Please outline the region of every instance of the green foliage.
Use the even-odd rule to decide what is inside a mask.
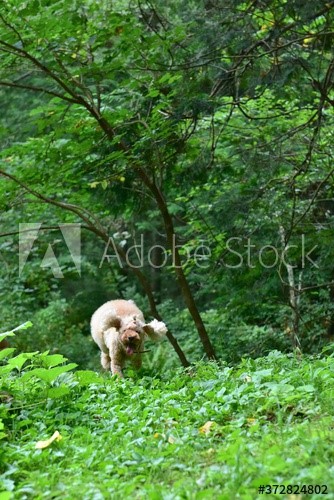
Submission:
[[[0,500],[30,498],[93,498],[202,499],[258,498],[258,484],[328,484],[329,496],[333,490],[333,394],[333,344],[326,346],[327,356],[302,357],[282,354],[297,335],[302,352],[317,353],[334,337],[333,232],[334,213],[333,156],[333,6],[331,2],[269,1],[131,1],[7,0],[0,14],[0,220],[0,286],[1,320],[11,346],[0,351],[0,486]],[[135,299],[149,320],[145,293],[156,300],[160,313],[192,363],[204,357],[203,349],[175,278],[168,232],[172,223],[188,284],[222,365],[200,363],[183,372],[167,341],[150,350],[139,376],[128,369],[129,378],[119,381],[86,369],[98,367],[98,352],[89,339],[89,316],[103,301],[119,297]],[[160,266],[163,256],[154,253],[156,268],[146,259],[141,269],[120,265],[114,256],[109,263],[99,264],[110,236],[125,253],[144,236],[144,253],[157,244],[167,249],[167,264]],[[19,268],[18,222],[37,222],[43,224],[23,270]],[[58,227],[67,223],[82,224],[80,276]],[[64,277],[60,279],[40,265],[47,250],[53,249]],[[57,430],[63,438],[36,450],[36,442],[49,438]],[[21,321],[16,338],[10,329]],[[311,261],[304,254],[312,249]]]
[[[67,303],[65,299],[60,299],[54,296],[48,307],[38,310],[32,317],[32,329],[26,334],[16,336],[15,346],[22,351],[27,350],[38,350],[42,351],[49,350],[52,354],[58,352],[70,359],[82,367],[96,367],[98,363],[93,363],[96,359],[96,350],[87,331],[82,331],[84,326],[87,328],[84,321],[79,319],[79,323],[75,324],[71,315],[71,306]]]
[[[72,371],[73,366],[65,364],[63,356],[37,353],[24,354],[25,362],[17,370],[13,356],[2,366],[11,368],[5,375],[1,374],[0,436],[5,446],[1,447],[1,488],[14,498],[31,497],[75,498],[79,490],[83,499],[95,497],[174,498],[258,498],[258,485],[263,484],[326,484],[330,493],[334,486],[332,476],[327,473],[333,462],[332,446],[333,392],[334,357],[298,358],[275,351],[263,358],[244,360],[234,368],[201,362],[188,370],[167,370],[161,378],[152,374],[139,378],[115,379],[88,371]],[[36,449],[36,444],[49,438],[56,430],[60,435],[57,441],[43,443],[44,449]]]
[[[333,337],[333,172],[332,133],[334,121],[332,44],[333,7],[330,2],[213,2],[144,2],[84,0],[79,6],[68,1],[39,2],[7,1],[0,22],[0,98],[1,162],[0,207],[4,241],[0,245],[0,292],[4,329],[33,316],[35,330],[18,344],[22,351],[35,348],[56,349],[85,368],[92,354],[85,338],[90,312],[107,298],[136,296],[144,306],[142,281],[130,266],[124,268],[114,259],[110,266],[99,267],[106,239],[114,235],[125,252],[145,236],[145,251],[154,245],[168,246],[166,214],[157,201],[165,200],[179,246],[186,278],[220,357],[234,362],[247,353],[258,357],[274,347],[287,350],[287,333],[294,329],[290,291],[300,289],[298,309],[300,343],[305,351],[318,352],[325,341]],[[168,247],[168,264],[154,270],[146,260],[141,270],[158,302],[173,302],[165,317],[191,358],[203,355],[194,327],[186,315]],[[19,250],[16,221],[39,221],[50,234],[35,243],[23,272],[20,277],[16,257]],[[54,227],[61,223],[82,223],[82,277],[78,277],[71,258]],[[262,248],[270,244],[280,253],[285,249],[279,233],[283,227],[290,262],[294,265],[294,285],[289,282],[286,265],[279,259],[273,267],[267,267],[258,259]],[[65,277],[62,283],[39,264],[51,244]],[[300,244],[303,235],[309,248],[318,245],[312,256],[314,263],[304,262]],[[67,307],[73,308],[73,296],[83,298],[75,313],[83,319],[75,322]],[[252,259],[248,264],[245,246],[251,237]],[[264,253],[265,264],[272,263],[273,253],[269,250]],[[164,365],[164,346],[158,360]]]
[[[285,352],[291,350],[291,341],[288,334],[280,329],[269,326],[261,326],[245,323],[242,319],[230,314],[228,310],[212,309],[203,312],[203,317],[210,336],[216,348],[219,359],[233,364],[238,362],[246,356],[254,358],[264,356],[273,349]],[[174,304],[170,301],[166,301],[161,304],[161,312],[167,323],[177,337],[189,360],[193,362],[203,357],[203,350],[199,341],[195,338],[192,321],[187,310],[175,310]],[[163,344],[154,355],[150,356],[154,361],[148,359],[147,363],[152,366],[157,363],[160,369],[173,368],[177,361]],[[305,340],[305,350],[309,349],[307,342],[312,343],[311,334]],[[316,347],[319,351],[322,344]]]

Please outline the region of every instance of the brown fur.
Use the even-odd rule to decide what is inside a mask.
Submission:
[[[141,368],[142,360],[141,354],[144,349],[144,342],[147,334],[152,340],[158,340],[164,336],[167,330],[164,323],[154,320],[148,324],[146,323],[142,312],[133,301],[119,300],[113,300],[102,305],[93,315],[91,321],[91,333],[94,340],[101,350],[101,364],[104,369],[111,370],[112,374],[116,374],[123,378],[122,369],[128,359],[136,369]]]

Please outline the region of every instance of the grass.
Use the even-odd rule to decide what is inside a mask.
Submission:
[[[187,371],[180,370],[154,375],[128,373],[124,381],[90,371],[70,371],[61,355],[36,354],[9,358],[0,368],[2,390],[0,416],[3,424],[0,457],[0,500],[13,499],[150,499],[155,500],[196,499],[318,498],[334,499],[334,357],[300,358],[273,352],[265,358],[244,361],[234,368],[208,363],[202,363]],[[327,485],[327,495],[310,494],[294,495],[260,495],[257,488],[262,485]],[[63,438],[43,449],[35,449],[36,442],[49,438],[57,429]]]

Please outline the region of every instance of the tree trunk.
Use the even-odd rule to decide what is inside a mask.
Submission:
[[[151,182],[145,172],[141,168],[140,175],[143,181],[153,194],[156,201],[164,222],[165,230],[168,244],[174,256],[174,263],[173,263],[179,286],[187,307],[196,327],[205,352],[209,359],[217,360],[217,358],[213,347],[198,309],[193,296],[187,279],[184,272],[180,255],[178,250],[172,217],[168,210],[166,202],[163,195],[158,187],[155,183]]]
[[[301,349],[301,346],[299,338],[299,332],[300,314],[299,310],[300,302],[300,297],[302,285],[302,272],[300,272],[298,282],[297,288],[295,282],[294,270],[293,266],[289,264],[283,258],[283,261],[287,271],[289,291],[289,304],[291,308],[292,312],[291,325],[292,323],[291,336],[292,345],[294,349]],[[283,252],[287,249],[284,226],[280,226],[279,231],[283,248]]]

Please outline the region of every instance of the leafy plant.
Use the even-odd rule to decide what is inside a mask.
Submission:
[[[1,488],[12,498],[47,496],[55,498],[75,496],[80,489],[84,499],[99,496],[157,498],[157,489],[161,498],[209,498],[213,495],[231,497],[257,498],[259,484],[326,484],[330,493],[334,483],[326,472],[332,465],[332,451],[333,430],[330,423],[334,413],[333,400],[334,356],[300,358],[273,351],[267,357],[244,360],[234,367],[212,363],[200,363],[186,370],[167,369],[160,373],[148,373],[140,378],[133,374],[123,381],[86,370],[72,371],[75,366],[66,364],[60,354],[36,353],[3,356],[5,372],[1,372],[1,438],[5,446],[1,447]]]
[[[96,358],[96,350],[91,342],[91,338],[87,336],[87,331],[82,332],[83,327],[85,323],[82,318],[78,324],[74,324],[71,314],[71,306],[67,303],[65,299],[60,299],[55,296],[47,307],[36,312],[32,317],[33,326],[30,332],[26,335],[17,336],[15,346],[22,351],[27,350],[38,350],[43,351],[47,350],[52,353],[60,353],[74,362],[85,368],[98,365],[93,363]],[[87,324],[90,318],[86,318]]]

